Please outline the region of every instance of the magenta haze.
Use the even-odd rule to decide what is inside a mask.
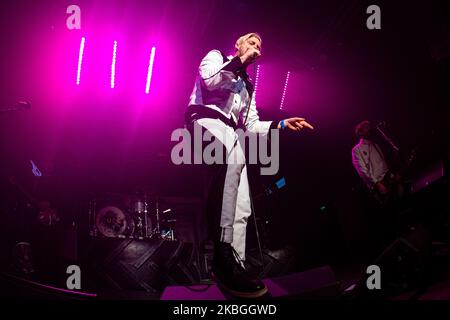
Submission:
[[[186,128],[180,128],[173,131],[171,137],[171,141],[180,141],[172,148],[171,155],[171,160],[175,165],[186,164],[223,164],[223,144],[219,141],[226,141],[229,136],[224,133],[223,136],[213,140],[213,136],[207,129],[202,136],[202,128],[198,125],[194,125],[194,137]],[[241,150],[235,157],[229,155],[231,150],[227,149],[228,154],[225,160],[227,164],[245,164],[245,158],[239,155],[245,155],[245,141],[248,139],[249,154],[248,163],[255,164],[259,163],[267,167],[261,167],[260,171],[262,175],[274,175],[278,173],[279,167],[279,130],[273,129],[271,131],[269,140],[267,135],[258,135],[241,129],[237,129],[234,134],[234,141],[230,141],[224,145],[230,145]],[[202,142],[211,142],[205,147],[202,151]],[[193,155],[191,151],[192,141],[194,146]],[[270,156],[268,147],[270,141]]]
[[[184,112],[199,62],[208,51],[215,48],[227,49],[243,31],[252,30],[251,25],[231,25],[217,38],[217,30],[206,28],[207,22],[203,17],[209,15],[212,5],[184,2],[122,2],[114,1],[82,2],[81,6],[81,29],[69,30],[66,25],[68,3],[56,2],[54,6],[45,6],[38,2],[29,2],[26,9],[18,7],[12,11],[14,18],[7,22],[15,32],[13,40],[3,52],[3,101],[30,100],[34,107],[19,117],[4,118],[2,129],[16,136],[11,141],[10,153],[31,152],[27,159],[33,159],[45,173],[47,162],[49,167],[62,163],[61,167],[78,168],[73,171],[64,169],[70,177],[76,179],[89,168],[111,168],[118,176],[143,172],[158,171],[156,167],[128,165],[140,161],[148,163],[160,154],[166,155],[167,162],[172,165],[170,151],[174,143],[169,140],[173,130],[182,126]],[[370,92],[371,85],[376,87],[377,78],[367,76],[362,65],[340,64],[338,69],[324,66],[312,72],[302,67],[301,63],[286,57],[279,59],[283,54],[277,51],[278,27],[272,32],[261,31],[264,38],[264,55],[258,63],[260,67],[256,97],[261,120],[270,120],[297,115],[302,116],[321,127],[318,144],[328,150],[328,141],[336,142],[339,138],[336,133],[345,131],[364,108],[357,107],[371,102],[362,92]],[[115,87],[111,90],[111,66],[114,40],[118,42],[115,70]],[[149,91],[145,94],[152,47],[156,47]],[[290,43],[289,47],[298,59],[305,59],[301,44]],[[290,75],[282,113],[278,111],[288,70]],[[255,82],[256,68],[253,64],[248,71]],[[308,32],[304,28],[297,31],[300,37],[307,38]],[[235,13],[216,12],[231,19]],[[82,36],[84,43],[80,62],[80,49]],[[76,81],[79,64],[80,68],[79,86]],[[199,37],[199,30],[204,30],[204,34]],[[302,138],[295,138],[300,144]]]

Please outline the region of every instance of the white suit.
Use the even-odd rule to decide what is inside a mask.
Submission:
[[[260,121],[258,115],[254,99],[250,100],[252,86],[247,79],[239,56],[232,59],[225,56],[219,50],[212,50],[201,61],[193,91],[190,97],[188,112],[190,107],[197,106],[197,110],[201,114],[203,109],[209,116],[196,115],[193,123],[201,126],[208,131],[225,146],[227,153],[227,160],[235,159],[239,161],[227,161],[226,168],[221,177],[215,181],[212,191],[220,190],[221,196],[216,203],[220,220],[220,234],[216,240],[231,243],[243,261],[245,257],[245,249],[247,220],[251,213],[250,197],[245,156],[243,149],[237,138],[235,130],[228,120],[237,124],[240,118],[244,123],[244,127],[251,132],[266,135],[275,124],[270,121]]]

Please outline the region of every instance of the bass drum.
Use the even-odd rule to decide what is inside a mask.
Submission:
[[[113,206],[106,206],[99,210],[96,216],[96,225],[97,229],[103,236],[108,237],[132,237],[134,233],[135,225],[134,221],[131,216],[121,210],[117,207]]]

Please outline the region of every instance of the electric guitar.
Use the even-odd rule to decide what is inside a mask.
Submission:
[[[382,207],[388,205],[393,201],[402,197],[404,193],[404,182],[403,178],[406,172],[408,171],[415,160],[417,155],[417,148],[413,148],[409,155],[403,163],[402,167],[395,171],[388,171],[381,182],[385,188],[387,192],[381,193],[376,186],[371,192],[371,195],[377,204]]]

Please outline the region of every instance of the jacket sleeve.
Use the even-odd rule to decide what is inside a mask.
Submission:
[[[223,57],[220,51],[216,50],[212,50],[203,58],[200,64],[199,69],[199,73],[203,83],[205,87],[209,90],[213,90],[218,88],[223,89],[232,89],[234,85],[232,81],[235,77],[235,73],[241,68],[242,68],[242,64],[238,56],[230,61],[223,63]]]
[[[275,129],[278,123],[275,121],[260,121],[256,107],[255,98],[252,98],[250,105],[244,109],[243,118],[244,116],[244,124],[247,130],[254,133],[258,134],[267,135],[270,129]],[[248,111],[248,116],[246,115]]]
[[[373,177],[370,174],[369,169],[363,159],[361,155],[361,151],[357,148],[352,149],[352,161],[355,168],[359,175],[367,185],[373,188],[377,181],[375,181]]]

